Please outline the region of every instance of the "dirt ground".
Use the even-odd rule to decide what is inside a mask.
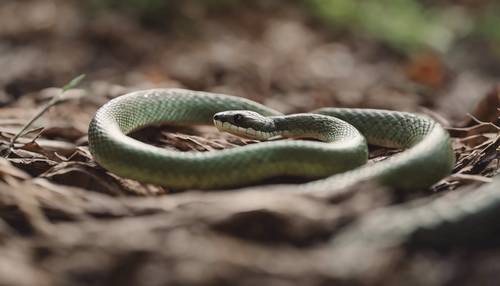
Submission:
[[[354,36],[348,33],[333,33],[296,5],[283,5],[283,1],[271,1],[265,5],[246,5],[244,9],[205,10],[183,6],[182,17],[172,19],[164,28],[148,28],[118,12],[92,13],[78,1],[56,0],[14,0],[0,2],[0,218],[0,285],[330,285],[334,283],[361,285],[494,285],[499,278],[499,230],[468,240],[456,240],[448,233],[433,232],[430,240],[406,239],[385,243],[384,239],[344,241],[351,236],[377,237],[373,233],[356,231],[358,225],[381,218],[377,225],[390,224],[422,205],[455,200],[484,189],[499,172],[500,84],[492,55],[477,50],[471,58],[454,55],[448,57],[426,50],[407,56],[372,39]],[[368,184],[353,187],[345,197],[333,199],[271,192],[262,184],[262,190],[247,192],[180,192],[119,177],[101,168],[93,160],[87,148],[87,126],[98,107],[113,98],[130,91],[154,87],[176,87],[225,93],[249,98],[287,113],[304,112],[327,106],[382,108],[425,113],[446,126],[452,137],[457,162],[452,174],[428,190],[411,193],[404,193]],[[135,138],[159,146],[185,151],[203,152],[245,145],[251,141],[219,133],[213,128],[174,129],[170,127],[152,127],[133,134]],[[48,111],[9,149],[13,137],[71,78],[83,73],[87,75],[82,84],[64,94],[64,101]],[[392,155],[394,151],[371,147],[370,158],[377,161]],[[479,231],[476,225],[462,231]]]

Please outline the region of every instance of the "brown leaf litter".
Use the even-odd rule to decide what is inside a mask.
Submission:
[[[481,251],[465,247],[452,247],[445,252],[437,248],[412,248],[400,241],[387,248],[367,242],[375,233],[358,233],[356,226],[375,218],[376,226],[389,226],[399,217],[411,216],[411,208],[442,200],[467,197],[499,174],[499,93],[494,79],[467,66],[447,62],[436,54],[424,53],[405,60],[373,42],[343,36],[333,37],[305,16],[302,10],[280,3],[241,12],[208,13],[190,10],[195,36],[150,30],[113,11],[88,18],[77,0],[11,0],[0,6],[0,58],[3,68],[0,80],[0,215],[0,285],[187,285],[329,285],[338,283],[360,285],[399,285],[410,282],[416,285],[466,285],[499,281],[498,248],[488,247]],[[108,172],[94,162],[87,148],[87,125],[97,108],[111,99],[129,91],[151,87],[183,87],[245,96],[287,113],[303,112],[326,106],[386,108],[398,110],[423,111],[445,125],[451,133],[457,162],[453,174],[425,192],[403,194],[366,183],[347,190],[345,195],[334,200],[271,191],[211,192],[192,191],[173,193],[170,189],[121,178]],[[151,127],[131,135],[139,140],[163,148],[193,152],[213,152],[257,142],[219,133],[212,127],[179,128]],[[12,138],[32,116],[61,89],[45,87],[61,85],[76,71],[88,71],[89,79],[85,87],[67,92],[68,100],[48,111],[16,144],[8,157],[4,156]],[[392,156],[397,151],[371,147],[370,159],[376,161]],[[353,243],[340,247],[337,238],[350,236]],[[499,241],[497,236],[486,236],[478,245]],[[453,238],[434,235],[445,243]]]

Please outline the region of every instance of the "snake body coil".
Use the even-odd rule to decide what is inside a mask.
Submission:
[[[450,172],[454,159],[447,132],[437,123],[426,117],[404,112],[364,109],[325,108],[300,116],[283,117],[281,113],[250,100],[226,95],[177,89],[156,89],[130,93],[112,100],[99,109],[89,126],[89,148],[96,161],[105,168],[121,176],[156,184],[177,188],[199,188],[208,189],[246,185],[268,178],[283,175],[302,176],[314,178],[327,177],[305,184],[289,186],[303,190],[340,188],[364,180],[375,179],[384,184],[400,188],[425,188],[436,182]],[[130,132],[148,125],[164,123],[177,125],[196,124],[211,124],[215,114],[226,110],[250,110],[270,118],[274,116],[278,130],[270,131],[294,137],[313,137],[327,142],[296,140],[283,140],[263,142],[221,151],[197,153],[172,151],[151,146],[126,136]],[[367,160],[367,151],[364,137],[368,143],[388,147],[409,149],[382,162],[360,166]]]

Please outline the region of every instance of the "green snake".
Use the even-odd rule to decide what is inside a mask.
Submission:
[[[374,180],[391,187],[407,189],[427,188],[449,174],[454,164],[454,157],[448,134],[444,128],[428,117],[411,113],[369,109],[323,108],[309,113],[286,115],[256,102],[239,97],[220,94],[179,89],[153,89],[134,92],[113,99],[99,109],[90,124],[88,134],[90,151],[96,162],[106,169],[120,176],[177,189],[212,189],[238,187],[257,183],[266,179],[283,176],[300,177],[316,179],[308,183],[286,186],[300,190],[337,189],[367,180]],[[131,132],[149,125],[166,124],[181,125],[214,124],[218,129],[264,141],[254,144],[212,152],[182,152],[151,146],[126,135]],[[406,150],[381,162],[365,164],[368,158],[367,143]],[[274,140],[281,138],[293,138],[286,140]],[[299,140],[305,138],[316,140]]]

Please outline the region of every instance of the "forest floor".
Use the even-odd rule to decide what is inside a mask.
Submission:
[[[172,21],[169,31],[147,29],[118,13],[110,12],[89,17],[76,1],[7,1],[0,9],[0,188],[0,285],[162,285],[166,284],[223,285],[327,285],[338,281],[363,285],[400,285],[411,280],[414,285],[468,285],[483,281],[499,281],[498,233],[481,241],[443,247],[419,247],[402,240],[389,246],[367,243],[351,248],[336,243],[357,224],[386,209],[407,208],[449,198],[453,200],[486,185],[500,172],[499,153],[500,138],[499,129],[500,86],[496,80],[497,73],[489,69],[491,59],[485,54],[469,61],[459,56],[444,58],[437,53],[423,52],[407,57],[372,40],[343,35],[333,35],[295,6],[283,7],[278,4],[221,13],[192,12],[193,22]],[[451,132],[457,163],[452,174],[428,190],[409,194],[388,190],[369,184],[357,185],[349,196],[336,200],[268,191],[236,192],[181,192],[118,177],[99,167],[88,153],[87,126],[98,107],[113,98],[130,91],[155,87],[178,87],[224,93],[246,97],[287,113],[304,112],[327,106],[381,108],[424,113],[436,119]],[[181,151],[204,152],[244,145],[250,141],[219,133],[212,127],[177,129],[169,127],[152,127],[133,135],[141,141]],[[31,126],[28,133],[17,140],[13,150],[9,150],[10,141],[32,117],[52,98],[59,95],[64,84],[79,73],[88,74],[82,84],[64,94],[65,101],[52,108]],[[369,157],[375,161],[391,156],[394,151],[372,147]]]

